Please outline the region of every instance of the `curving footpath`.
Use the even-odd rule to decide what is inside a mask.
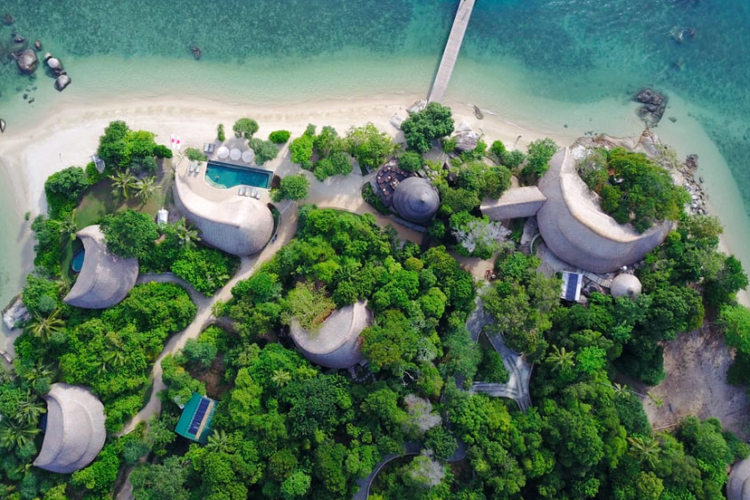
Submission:
[[[479,392],[494,397],[500,397],[512,399],[518,404],[520,410],[526,412],[532,405],[529,390],[529,384],[533,366],[525,360],[525,357],[506,346],[501,334],[487,335],[488,339],[495,350],[501,357],[504,365],[509,374],[508,382],[503,384],[483,382],[474,382],[470,390],[472,394]],[[484,327],[493,322],[491,315],[484,311],[481,296],[483,288],[478,291],[475,310],[471,313],[466,323],[466,327],[474,341],[478,341]]]

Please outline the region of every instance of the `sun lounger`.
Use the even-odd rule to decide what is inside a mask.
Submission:
[[[193,173],[194,169],[194,164],[192,163],[190,163],[189,168],[189,173]]]
[[[195,173],[200,173],[200,165],[197,165],[195,171]]]
[[[240,187],[238,191],[238,195],[243,197],[245,188],[244,186],[240,186]]]

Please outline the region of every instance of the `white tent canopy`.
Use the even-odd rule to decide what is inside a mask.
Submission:
[[[242,154],[240,150],[236,148],[233,148],[230,152],[229,157],[230,155],[231,160],[236,161],[237,161],[241,158]]]
[[[224,146],[222,146],[217,150],[217,154],[218,158],[222,159],[226,159],[229,155],[230,153],[228,148]]]
[[[245,163],[251,163],[254,161],[255,155],[254,151],[252,150],[247,150],[242,153],[242,161]]]

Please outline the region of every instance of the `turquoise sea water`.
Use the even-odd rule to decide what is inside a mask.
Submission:
[[[19,129],[50,106],[119,97],[153,97],[188,94],[211,97],[229,103],[294,102],[376,94],[427,94],[459,0],[199,0],[166,1],[162,0],[5,0],[0,7],[0,16],[7,12],[16,18],[15,26],[0,26],[0,116]],[[693,138],[707,134],[726,161],[745,203],[721,210],[735,210],[744,222],[750,212],[750,172],[746,162],[750,130],[750,0],[478,0],[447,97],[489,109],[511,121],[539,126],[551,132],[606,131],[613,134],[637,134],[639,125],[630,98],[641,86],[652,85],[669,93],[673,100],[657,133],[712,156],[713,144],[698,144]],[[46,50],[61,58],[74,83],[61,95],[52,90],[52,79],[39,69],[34,80],[19,75],[6,53],[13,28],[29,39],[40,38]],[[12,261],[21,251],[13,240],[2,240],[0,254],[6,256],[0,269],[0,303],[12,295],[19,275]],[[22,216],[10,210],[0,225],[3,234],[18,234]],[[7,187],[0,178],[0,207],[7,203]],[[680,42],[672,35],[687,28],[695,30]],[[203,59],[195,61],[188,47],[200,46]],[[750,249],[750,235],[742,246]]]

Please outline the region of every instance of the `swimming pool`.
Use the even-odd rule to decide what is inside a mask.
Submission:
[[[81,249],[75,253],[71,262],[71,268],[75,273],[79,273],[81,271],[85,256],[85,249]]]
[[[209,184],[215,187],[226,189],[242,185],[250,186],[268,189],[271,183],[273,172],[247,167],[237,166],[215,161],[209,161],[207,165],[205,177]]]

